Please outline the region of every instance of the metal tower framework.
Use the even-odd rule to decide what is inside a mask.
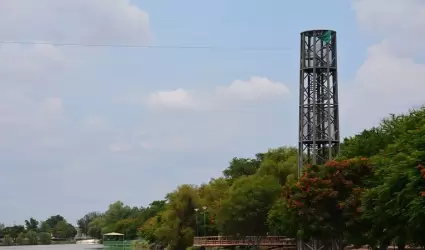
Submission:
[[[337,70],[336,32],[324,30],[313,30],[301,33],[300,93],[299,118],[299,161],[298,166],[300,172],[305,164],[323,164],[328,160],[333,159],[339,151],[340,138],[339,129],[338,91]],[[326,34],[330,34],[330,40],[326,41],[324,37]]]
[[[299,148],[298,171],[298,177],[300,177],[302,169],[306,164],[323,164],[328,160],[334,159],[339,151],[340,141],[339,118],[338,95],[337,66],[337,47],[336,32],[329,30],[310,30],[301,33],[300,75],[300,93],[299,116]],[[310,243],[300,241],[298,245],[299,250],[307,249],[312,250],[319,250],[324,248],[323,244],[316,240]]]

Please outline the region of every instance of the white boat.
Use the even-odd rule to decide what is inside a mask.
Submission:
[[[87,240],[82,240],[76,241],[76,244],[99,244],[100,241],[95,239],[85,239]]]

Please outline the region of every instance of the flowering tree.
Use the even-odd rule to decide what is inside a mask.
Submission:
[[[303,175],[298,182],[294,186],[287,190],[285,195],[290,209],[297,218],[298,228],[298,236],[302,238],[313,238],[325,240],[337,239],[341,239],[345,236],[343,232],[350,232],[350,230],[357,230],[361,223],[360,196],[364,189],[365,185],[364,181],[372,175],[372,171],[369,162],[366,158],[355,158],[350,160],[338,161],[328,161],[325,166],[311,166],[307,165]]]

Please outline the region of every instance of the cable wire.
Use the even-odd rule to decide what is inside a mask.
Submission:
[[[176,50],[181,49],[186,49],[209,50],[227,50],[250,51],[272,51],[276,52],[281,51],[291,51],[291,48],[279,47],[232,47],[210,46],[176,45],[136,45],[114,44],[97,44],[75,43],[67,43],[45,42],[23,41],[0,41],[0,44],[8,44],[31,45],[42,45],[61,46],[84,47],[95,47],[118,48],[129,48],[152,49],[172,49]]]

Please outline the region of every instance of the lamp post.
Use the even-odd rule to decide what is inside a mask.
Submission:
[[[205,206],[202,207],[203,211],[204,223],[204,236],[206,236],[206,211],[207,207]]]
[[[196,234],[197,238],[199,235],[198,230],[199,232],[198,227],[198,210],[200,209],[196,208],[193,210],[195,210],[196,222]]]

